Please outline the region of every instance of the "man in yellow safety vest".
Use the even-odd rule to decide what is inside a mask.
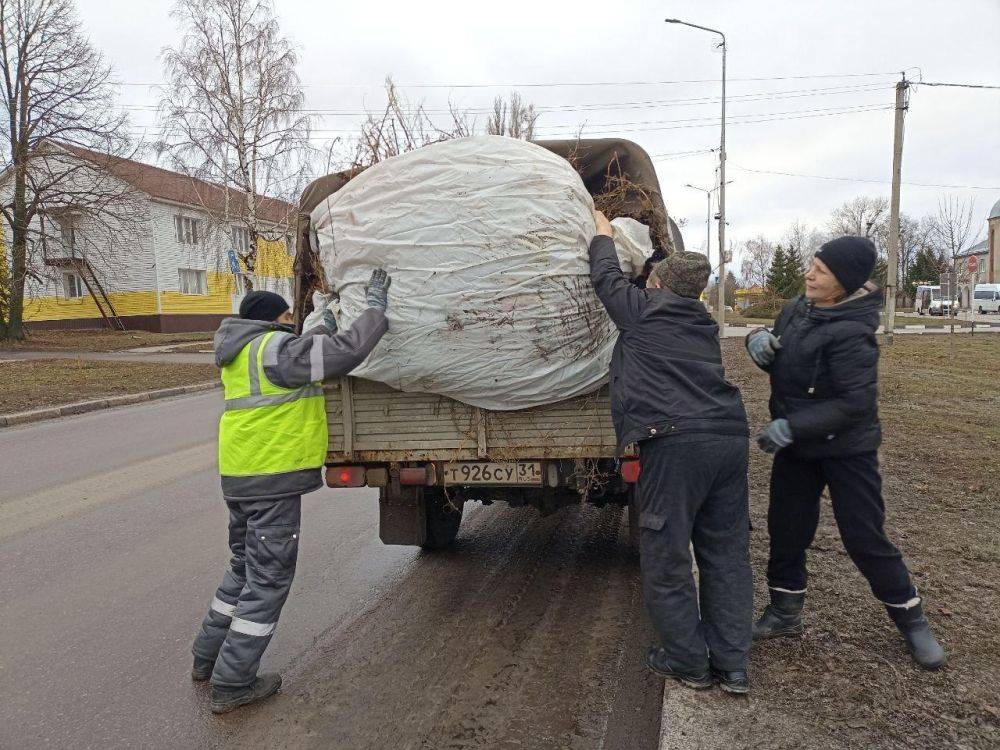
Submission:
[[[250,292],[240,304],[240,318],[225,318],[216,334],[214,348],[224,387],[225,405],[219,428],[219,464],[223,494],[229,510],[229,545],[233,555],[194,643],[192,677],[196,681],[212,680],[211,710],[219,714],[275,694],[282,684],[279,674],[257,674],[258,665],[275,629],[294,577],[299,542],[301,495],[321,487],[328,437],[322,380],[347,374],[367,358],[388,328],[385,313],[390,279],[383,269],[374,271],[366,291],[368,307],[347,330],[339,333],[333,312],[324,311],[323,323],[296,337],[288,305],[280,295],[264,291]]]

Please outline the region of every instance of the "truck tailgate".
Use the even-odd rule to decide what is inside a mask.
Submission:
[[[596,458],[612,456],[616,448],[607,386],[593,393],[535,408],[515,411],[492,411],[470,406],[439,395],[419,393],[404,393],[378,382],[349,377],[325,383],[325,391],[330,439],[328,459],[329,463],[488,459],[496,461],[545,458]]]

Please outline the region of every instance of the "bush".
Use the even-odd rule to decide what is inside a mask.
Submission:
[[[771,319],[776,318],[786,303],[786,300],[777,299],[750,306],[742,312],[742,316],[748,318],[754,318]]]

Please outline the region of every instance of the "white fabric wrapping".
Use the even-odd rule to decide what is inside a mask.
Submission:
[[[353,375],[379,381],[403,391],[439,393],[475,406],[505,410],[535,406],[589,392],[604,382],[617,333],[589,281],[588,245],[594,233],[593,201],[570,163],[537,145],[505,137],[483,136],[437,143],[383,162],[360,174],[312,210],[311,226],[328,284],[340,297],[339,321],[343,330],[365,309],[365,285],[374,267],[384,267],[392,277],[388,306],[389,332]],[[633,268],[635,251],[630,250],[628,267]]]
[[[634,219],[626,217],[612,219],[613,236],[622,269],[628,276],[633,278],[640,274],[646,261],[653,252],[652,244],[649,227]]]

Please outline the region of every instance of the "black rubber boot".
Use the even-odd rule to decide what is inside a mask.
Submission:
[[[712,666],[711,673],[713,680],[719,684],[721,689],[725,692],[736,695],[744,695],[749,693],[750,689],[750,685],[747,670],[741,670],[730,671],[718,669]]]
[[[674,679],[687,687],[698,690],[711,688],[713,684],[713,679],[708,669],[698,673],[675,669],[668,663],[664,649],[660,647],[652,647],[647,651],[646,663],[647,667],[661,676]]]
[[[752,637],[754,641],[777,637],[802,635],[803,629],[801,614],[805,599],[805,593],[791,593],[770,589],[771,604],[766,607],[761,617],[754,623]]]
[[[946,665],[948,661],[947,654],[937,641],[932,633],[922,608],[921,602],[909,608],[886,606],[887,612],[903,636],[909,650],[915,661],[922,667],[929,670],[936,670]]]
[[[211,711],[216,714],[226,713],[244,705],[265,699],[277,693],[282,684],[281,675],[274,673],[258,674],[251,686],[244,688],[230,689],[213,687],[211,698]]]
[[[191,672],[191,680],[201,682],[209,680],[214,669],[214,661],[195,657]]]

